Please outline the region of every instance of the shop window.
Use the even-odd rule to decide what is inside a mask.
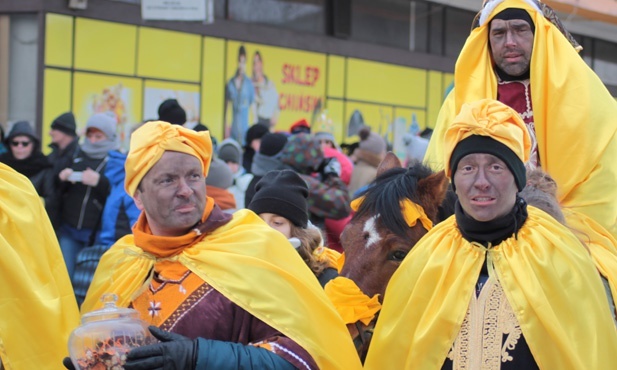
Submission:
[[[579,53],[579,54],[583,59],[586,63],[588,65],[593,68],[592,62],[593,58],[593,40],[592,38],[575,34],[571,34],[574,38],[583,48]]]
[[[447,7],[445,13],[445,56],[455,58],[457,58],[471,30],[471,26],[476,13],[469,11]]]
[[[428,4],[428,42],[427,49],[428,53],[443,56],[444,54],[444,43],[445,39],[444,32],[444,21],[446,8],[442,5],[438,4]]]
[[[227,18],[234,21],[267,24],[303,32],[317,33],[321,34],[325,33],[324,12],[325,0],[227,0]],[[220,14],[221,10],[226,10],[219,4],[225,1],[215,1],[215,15]]]
[[[430,23],[430,5],[423,1],[411,1],[411,33],[410,37],[411,41],[410,46],[410,50],[420,52],[428,52],[429,38],[429,33],[428,31]]]
[[[617,44],[601,40],[595,40],[593,54],[594,52],[593,68],[602,81],[606,84],[617,85]]]
[[[351,39],[366,42],[406,49],[410,49],[410,34],[411,2],[399,0],[352,0],[352,7]]]

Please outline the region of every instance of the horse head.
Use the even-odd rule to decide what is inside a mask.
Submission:
[[[379,294],[380,301],[382,301],[388,281],[417,241],[429,231],[420,219],[410,225],[405,214],[405,203],[423,212],[430,221],[429,225],[437,223],[440,206],[446,196],[448,181],[443,171],[435,173],[429,168],[418,162],[411,165],[407,168],[402,168],[400,160],[392,153],[388,153],[378,168],[376,178],[362,194],[363,198],[356,212],[341,235],[341,242],[345,252],[345,262],[340,274],[350,279],[369,297]]]

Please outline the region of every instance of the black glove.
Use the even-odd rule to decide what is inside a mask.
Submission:
[[[318,169],[318,172],[323,182],[325,180],[331,176],[335,176],[339,177],[341,173],[341,165],[339,161],[334,157],[330,158],[324,158]]]
[[[63,360],[63,364],[66,369],[71,370],[76,370],[76,369],[73,364],[70,358],[69,357],[65,357]]]
[[[130,351],[127,356],[127,361],[124,366],[124,370],[175,370],[182,369],[191,370],[195,369],[198,350],[197,340],[192,340],[181,335],[162,330],[154,326],[150,326],[149,330],[161,343],[135,348]]]

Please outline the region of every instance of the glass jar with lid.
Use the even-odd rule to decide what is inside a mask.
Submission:
[[[133,309],[117,307],[116,302],[118,297],[114,294],[105,294],[101,299],[104,304],[104,308],[82,315],[82,324],[72,332],[69,338],[69,352],[71,360],[77,370],[120,370],[125,363],[127,353],[133,348],[153,343],[154,340],[149,331],[146,323],[139,319],[139,312]]]

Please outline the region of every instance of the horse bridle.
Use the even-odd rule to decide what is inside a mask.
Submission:
[[[377,312],[374,317],[368,325],[364,325],[361,321],[358,321],[351,326],[356,330],[356,334],[352,335],[354,345],[362,362],[364,362],[364,360],[368,351],[368,348],[373,335],[374,329],[378,316],[379,312]]]

